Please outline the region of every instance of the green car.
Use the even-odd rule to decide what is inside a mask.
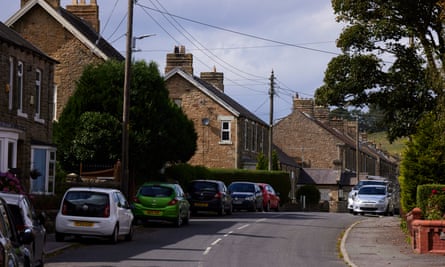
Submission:
[[[141,221],[145,223],[149,221],[168,221],[172,222],[178,227],[184,224],[188,224],[190,217],[190,205],[186,198],[183,190],[179,184],[163,182],[150,182],[142,184],[133,200],[133,212],[136,222]]]

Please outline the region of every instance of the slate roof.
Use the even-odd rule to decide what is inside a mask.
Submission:
[[[85,22],[80,18],[67,11],[67,10],[59,6],[58,13],[64,18],[80,32],[89,40],[93,43],[95,43],[98,48],[99,49],[110,58],[122,61],[126,58],[112,46],[95,31],[89,24]]]
[[[298,178],[297,184],[302,185],[336,185],[337,183],[338,171],[332,169],[310,168],[302,168],[300,174]],[[351,185],[351,181],[354,176],[355,178],[355,173],[349,172],[351,173],[342,173],[340,179],[340,185]]]
[[[0,21],[0,40],[7,43],[11,44],[19,48],[21,48],[27,50],[32,53],[36,54],[49,60],[50,61],[57,63],[57,61],[53,59],[39,49],[29,42],[16,32],[8,27]]]
[[[280,163],[297,168],[299,167],[299,166],[295,160],[284,152],[277,146],[274,143],[272,149],[276,151],[277,153],[278,158],[280,162]]]

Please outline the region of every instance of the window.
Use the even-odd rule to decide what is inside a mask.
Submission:
[[[9,98],[8,102],[8,106],[9,110],[12,110],[13,106],[13,98],[14,74],[14,63],[13,58],[10,58],[10,62],[9,63],[10,67],[9,78],[9,83],[7,88],[8,98]]]
[[[6,172],[10,169],[16,167],[17,151],[18,133],[14,132],[6,131],[1,131],[0,129],[0,172]]]
[[[18,112],[21,113],[23,112],[23,63],[19,61],[17,67],[17,104]]]
[[[253,123],[252,124],[252,151],[256,151],[257,149],[257,124]]]
[[[248,150],[248,143],[249,127],[248,120],[246,119],[244,123],[244,149],[247,150]]]
[[[34,100],[35,110],[35,119],[40,119],[41,98],[41,71],[36,69],[35,91],[35,96]]]
[[[229,142],[231,141],[230,136],[230,121],[222,121],[221,124],[221,141],[224,142]]]

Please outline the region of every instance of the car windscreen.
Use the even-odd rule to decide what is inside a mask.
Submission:
[[[109,199],[109,195],[105,193],[89,191],[71,191],[66,194],[63,205],[62,209],[62,213],[65,215],[77,216],[92,217],[108,217],[110,213]]]
[[[139,195],[143,196],[152,197],[168,197],[172,195],[173,193],[173,189],[169,187],[154,185],[152,186],[143,186],[139,191]]]
[[[362,195],[385,195],[386,193],[386,188],[384,187],[362,187],[361,189],[360,187],[359,194]]]
[[[190,192],[203,191],[210,191],[214,192],[218,191],[218,186],[216,183],[208,182],[204,182],[198,181],[200,182],[194,182],[190,183],[188,188]]]
[[[241,183],[237,183],[235,184],[231,184],[230,188],[228,189],[232,192],[255,192],[255,186],[252,184]]]

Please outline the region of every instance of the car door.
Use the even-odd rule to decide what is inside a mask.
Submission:
[[[257,208],[261,210],[263,209],[263,193],[260,187],[256,184],[254,184],[255,190],[255,196]]]
[[[119,221],[120,229],[121,232],[128,233],[130,229],[132,223],[133,215],[129,204],[124,195],[120,192],[114,192],[114,197],[116,208],[117,217]]]
[[[42,221],[38,217],[33,207],[27,198],[25,197],[21,199],[21,204],[19,205],[22,210],[24,214],[25,225],[33,227],[31,228],[34,238],[33,254],[35,258],[43,261],[40,256],[44,254],[44,246],[46,238],[46,230]]]

